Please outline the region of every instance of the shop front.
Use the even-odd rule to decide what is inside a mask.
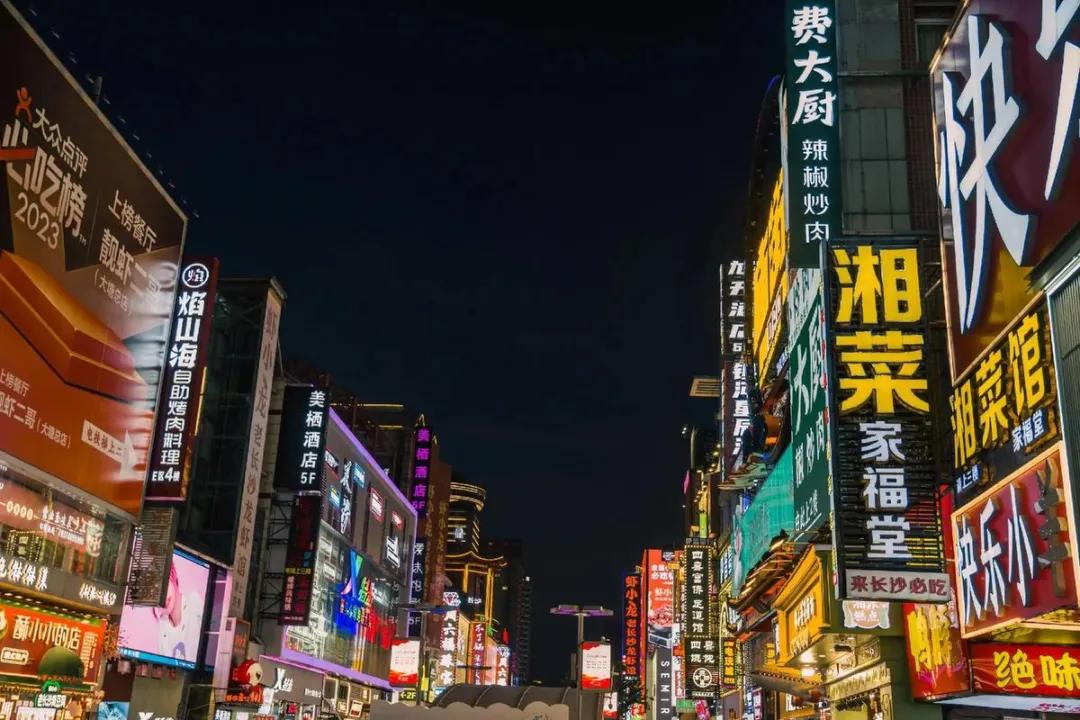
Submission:
[[[900,608],[899,604],[876,601],[835,600],[829,580],[833,554],[826,548],[810,546],[802,555],[790,579],[776,597],[778,650],[775,667],[767,668],[769,674],[789,687],[781,688],[780,718],[828,718],[832,720],[914,720],[939,718],[940,710],[911,702],[905,658]]]
[[[46,484],[32,480],[33,474],[0,461],[0,590],[6,597],[0,601],[0,720],[61,720],[81,717],[97,707],[104,653],[109,642],[110,616],[119,615],[124,591],[116,580],[126,561],[130,524],[93,498],[60,483]]]
[[[107,622],[99,616],[47,609],[41,605],[5,598],[0,604],[0,720],[79,720],[96,708]]]

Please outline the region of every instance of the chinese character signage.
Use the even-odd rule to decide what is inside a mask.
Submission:
[[[748,365],[743,362],[747,338],[746,319],[746,262],[742,260],[730,260],[721,270],[721,334],[722,338],[721,411],[723,419],[723,447],[724,457],[721,466],[725,477],[741,454],[742,434],[749,427],[750,419],[748,384],[751,380]]]
[[[786,346],[785,322],[786,304],[789,282],[789,276],[786,265],[788,253],[788,238],[784,215],[783,178],[781,173],[774,185],[770,207],[763,234],[758,242],[756,261],[754,265],[752,286],[753,308],[752,316],[753,322],[751,337],[757,377],[761,384],[767,382],[778,351]]]
[[[951,601],[947,603],[903,603],[908,666],[913,697],[918,700],[932,700],[951,695],[967,693],[971,685],[968,673],[968,660],[958,627],[955,602]]]
[[[282,625],[306,625],[311,609],[314,574],[317,559],[322,497],[317,494],[297,494],[293,501],[289,536],[283,573],[284,577],[281,613],[278,622]]]
[[[485,658],[486,622],[475,622],[470,625],[470,663],[471,667],[469,671],[470,682],[477,684],[482,684],[482,669],[485,664]]]
[[[2,648],[0,655],[0,673],[6,676],[20,677],[24,682],[40,683],[43,678],[52,677],[74,683],[96,685],[100,673],[107,623],[101,618],[81,617],[53,612],[5,601],[0,603],[0,641]]]
[[[409,602],[413,604],[422,602],[424,598],[424,587],[426,570],[425,566],[428,542],[425,537],[418,537],[414,543],[410,579]],[[417,612],[408,612],[408,637],[420,637],[422,618],[421,614]]]
[[[1080,7],[1074,2],[1017,2],[1013,0],[972,0],[966,3],[932,71],[938,179],[953,378],[961,376],[1035,297],[1038,291],[1030,278],[1032,268],[1044,261],[1080,219],[1080,180],[1075,139],[1080,107],[1075,101],[1080,74]]]
[[[0,241],[0,451],[67,482],[135,518],[139,516],[154,431],[155,404],[159,394],[186,222],[185,216],[82,89],[8,3],[0,9],[3,60],[0,65],[1,144],[8,156],[1,169],[4,225]]]
[[[683,626],[683,658],[685,665],[684,677],[688,696],[694,698],[712,698],[718,689],[716,685],[720,659],[718,625],[712,601],[714,551],[710,541],[694,538],[688,538],[684,547],[685,579],[683,590],[683,608],[685,619]]]
[[[793,272],[794,279],[789,299],[789,327],[793,334],[792,349],[788,364],[791,405],[791,420],[795,514],[793,539],[797,542],[812,539],[814,533],[827,521],[830,510],[828,487],[831,426],[828,414],[829,384],[825,337],[826,319],[821,297],[821,270],[801,269]]]
[[[981,636],[997,628],[1040,616],[1077,603],[1077,587],[1074,568],[1075,550],[1072,515],[1066,508],[1072,493],[1060,443],[1045,451],[1025,466],[953,512],[951,518],[956,557],[954,578],[959,607],[960,628],[964,637]]]
[[[243,490],[241,496],[233,565],[234,581],[229,603],[229,616],[243,618],[249,585],[253,585],[251,567],[259,491],[260,487],[277,348],[282,307],[282,298],[272,286],[267,293],[258,360],[254,382],[254,394],[243,474]]]
[[[459,610],[450,610],[441,616],[441,622],[437,658],[436,675],[432,684],[437,688],[444,689],[455,683],[457,660],[459,624]]]
[[[988,643],[970,645],[972,675],[975,691],[1016,696],[1065,697],[1076,699],[1080,692],[1080,652],[1075,645],[1043,645]],[[1078,709],[1074,703],[1074,712]]]
[[[950,400],[953,431],[953,470],[957,496],[962,498],[1014,471],[1058,438],[1057,393],[1046,301],[1042,299],[1014,320],[1004,336],[991,345],[989,349],[955,385]]]
[[[432,442],[432,431],[421,419],[421,423],[414,431],[412,479],[411,490],[411,502],[417,513],[417,518],[425,518],[427,514],[430,483],[429,476],[431,462]]]
[[[643,668],[642,660],[643,648],[640,632],[642,615],[641,610],[641,576],[636,573],[623,575],[623,659],[624,671],[626,675],[636,677],[641,675]]]
[[[873,245],[830,246],[830,294],[834,310],[830,347],[836,372],[834,387],[837,433],[833,490],[836,514],[834,531],[842,598],[945,602],[948,596],[940,515],[938,510],[927,360],[927,319],[924,312],[919,248],[909,245],[880,242]]]
[[[828,632],[837,618],[832,617],[831,595],[827,590],[824,563],[828,560],[828,556],[810,548],[802,557],[788,581],[777,596],[774,605],[777,610],[777,627],[778,635],[777,658],[779,663],[785,664],[806,650],[818,640],[824,632]]]
[[[179,283],[160,396],[153,449],[148,463],[149,475],[145,500],[182,502],[186,496],[191,469],[194,440],[199,412],[216,290],[218,267],[217,258],[185,258],[178,275]]]
[[[786,146],[785,156],[790,250],[789,266],[793,268],[820,268],[820,246],[841,237],[841,202],[839,168],[839,141],[840,95],[838,84],[838,57],[836,39],[838,25],[834,0],[786,0],[785,5],[784,28],[786,52],[785,89],[781,102]]]
[[[321,492],[327,429],[329,420],[327,390],[306,386],[286,386],[284,395],[275,479],[276,487],[297,492]]]

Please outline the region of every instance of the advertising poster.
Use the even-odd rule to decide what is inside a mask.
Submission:
[[[32,682],[39,682],[42,676],[54,676],[73,683],[96,684],[101,665],[106,629],[106,621],[53,612],[5,601],[0,604],[0,674],[23,677]]]
[[[970,645],[972,674],[975,692],[981,692],[1021,696],[1062,697],[1077,698],[1077,663],[1075,646],[1034,645],[1030,644],[981,643]]]
[[[98,705],[97,720],[127,720],[129,712],[129,702],[104,700]]]
[[[396,687],[415,686],[418,681],[420,654],[420,643],[419,639],[395,638],[392,643],[391,650],[389,678],[389,684]]]
[[[306,625],[310,614],[318,543],[322,498],[316,494],[297,494],[293,500],[291,524],[283,572],[284,576],[284,588],[279,625]],[[350,550],[350,557],[356,555]]]
[[[0,112],[7,160],[2,170],[5,191],[0,193],[0,362],[0,451],[61,479],[135,517],[141,506],[159,387],[186,218],[84,92],[9,5],[0,8],[0,25],[4,62],[0,62],[0,96],[8,100]]]
[[[588,691],[610,691],[612,687],[611,660],[611,648],[609,643],[603,642],[587,641],[582,644],[581,689]]]
[[[210,569],[208,563],[178,550],[173,553],[164,607],[150,607],[125,605],[120,622],[118,643],[121,655],[135,659],[193,669],[197,663]]]
[[[670,643],[672,623],[674,622],[674,571],[670,566],[674,559],[664,559],[665,552],[658,549],[648,549],[646,553],[646,591],[647,604],[646,615],[647,641],[651,644]]]
[[[618,692],[609,692],[604,695],[602,710],[602,718],[605,720],[615,720],[618,716]]]

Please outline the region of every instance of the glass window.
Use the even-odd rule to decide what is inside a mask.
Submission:
[[[77,576],[119,584],[118,571],[126,562],[130,524],[120,518],[106,514],[101,508],[95,507],[10,472],[2,472],[0,476],[0,554],[67,572]]]

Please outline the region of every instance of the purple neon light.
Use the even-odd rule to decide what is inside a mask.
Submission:
[[[393,690],[386,680],[321,659],[310,656],[291,649],[285,646],[283,637],[282,655],[278,659],[285,661],[290,661],[300,667],[312,668],[343,676],[356,681],[367,684],[382,690],[388,691]]]
[[[411,503],[399,489],[386,475],[382,468],[365,447],[355,436],[351,430],[331,407],[330,415],[338,428],[355,447],[368,462],[375,472],[385,483],[412,515],[415,521],[417,514]]]

